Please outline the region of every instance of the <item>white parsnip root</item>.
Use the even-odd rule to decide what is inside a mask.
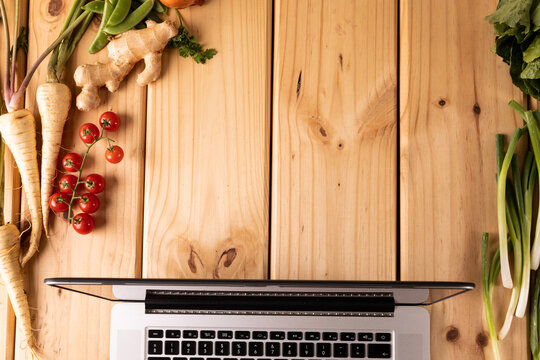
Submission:
[[[38,248],[42,230],[42,213],[40,199],[40,181],[37,161],[36,142],[36,132],[35,119],[31,112],[25,109],[19,109],[0,116],[0,133],[6,144],[12,153],[18,167],[25,192],[31,217],[31,224],[32,224],[29,247],[25,254],[23,254],[21,262],[22,266],[34,255]]]
[[[121,82],[137,62],[144,59],[145,69],[138,75],[137,84],[144,86],[154,81],[159,77],[161,70],[161,60],[162,52],[169,40],[177,34],[178,28],[169,20],[159,23],[147,20],[147,28],[138,30],[130,30],[114,38],[107,46],[108,56],[111,62],[105,63],[86,64],[78,67],[74,74],[74,79],[77,86],[82,87],[82,91],[77,98],[76,104],[78,109],[82,111],[88,111],[98,106],[100,102],[98,91],[100,87],[105,86],[111,92],[116,92]]]
[[[19,259],[20,246],[19,231],[15,225],[11,224],[0,226],[0,275],[11,302],[15,314],[17,319],[17,324],[23,335],[26,346],[31,352],[33,356],[38,357],[38,351],[32,331],[31,323],[31,319],[27,297],[24,291],[24,286],[22,272],[22,268]]]
[[[41,187],[41,206],[43,217],[44,232],[48,235],[48,228],[49,210],[48,201],[53,189],[53,183],[56,173],[56,166],[62,138],[63,128],[68,116],[71,103],[71,93],[69,87],[62,83],[44,83],[39,86],[36,93],[36,98],[39,111],[41,117],[43,142],[42,146]]]

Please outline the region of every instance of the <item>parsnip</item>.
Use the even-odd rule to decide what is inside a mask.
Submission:
[[[0,226],[0,275],[9,297],[15,314],[17,319],[17,325],[20,329],[23,335],[25,344],[31,352],[33,356],[38,357],[38,351],[32,331],[30,314],[28,302],[24,289],[22,270],[19,260],[20,244],[19,231],[15,225],[11,224]]]
[[[63,128],[68,116],[71,102],[71,93],[69,87],[62,83],[43,83],[37,88],[36,98],[39,111],[41,117],[43,144],[42,143],[41,182],[41,205],[43,216],[43,223],[45,232],[48,236],[48,226],[49,212],[48,201],[53,189],[53,183],[55,176],[57,159],[61,144]]]
[[[13,155],[19,170],[26,195],[32,224],[29,247],[25,254],[22,257],[22,267],[34,255],[38,248],[42,230],[42,213],[40,199],[40,185],[36,147],[36,134],[35,119],[31,112],[25,109],[10,112],[0,116],[0,132],[6,144],[11,151]]]

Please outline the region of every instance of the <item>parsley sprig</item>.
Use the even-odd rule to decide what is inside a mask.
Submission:
[[[212,48],[204,50],[200,43],[196,40],[194,36],[189,33],[187,29],[183,26],[180,14],[177,9],[175,9],[177,13],[180,23],[178,34],[170,40],[169,44],[173,47],[177,49],[180,56],[185,57],[192,57],[194,61],[200,64],[205,64],[207,60],[211,59],[217,54],[216,50]]]

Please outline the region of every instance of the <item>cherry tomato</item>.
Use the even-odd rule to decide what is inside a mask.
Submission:
[[[51,209],[55,212],[64,212],[68,210],[69,208],[69,203],[71,199],[70,195],[59,192],[52,194],[49,200],[49,205]]]
[[[75,175],[69,174],[68,175],[64,175],[59,181],[59,187],[61,192],[64,193],[68,194],[72,194],[74,189],[76,188],[77,178]],[[76,190],[80,189],[82,184],[79,184]]]
[[[82,162],[82,158],[79,154],[75,153],[69,153],[64,156],[64,157],[62,161],[62,165],[65,170],[69,172],[76,172],[81,168]]]
[[[83,142],[87,144],[91,144],[92,143],[100,137],[100,132],[96,125],[95,125],[91,123],[86,123],[81,126],[79,132],[80,137]]]
[[[74,216],[73,220],[72,225],[76,232],[83,235],[88,234],[93,230],[95,226],[95,222],[92,216],[88,214],[84,213],[80,213],[75,216]]]
[[[205,0],[161,0],[161,3],[166,6],[172,8],[176,8],[180,9],[188,7],[194,5],[198,5],[200,6],[204,4]]]
[[[115,145],[107,149],[105,155],[106,159],[111,163],[115,164],[120,162],[123,158],[124,157],[124,153],[121,147]]]
[[[119,117],[116,113],[110,111],[103,113],[100,117],[99,122],[101,127],[107,131],[115,132],[120,126],[120,119]]]
[[[95,212],[99,209],[100,205],[100,201],[98,197],[93,194],[89,193],[84,193],[79,200],[79,206],[81,210],[85,213],[91,214]]]
[[[96,174],[91,174],[86,177],[84,182],[84,186],[88,192],[94,194],[101,193],[105,188],[105,180],[102,175]]]

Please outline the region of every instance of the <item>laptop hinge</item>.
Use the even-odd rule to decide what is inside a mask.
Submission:
[[[358,316],[392,316],[395,308],[395,302],[392,293],[381,292],[377,293],[333,293],[323,292],[319,293],[263,292],[229,292],[225,291],[211,292],[164,290],[146,290],[145,307],[147,313],[218,314],[297,315],[316,315],[339,316],[349,315]]]

